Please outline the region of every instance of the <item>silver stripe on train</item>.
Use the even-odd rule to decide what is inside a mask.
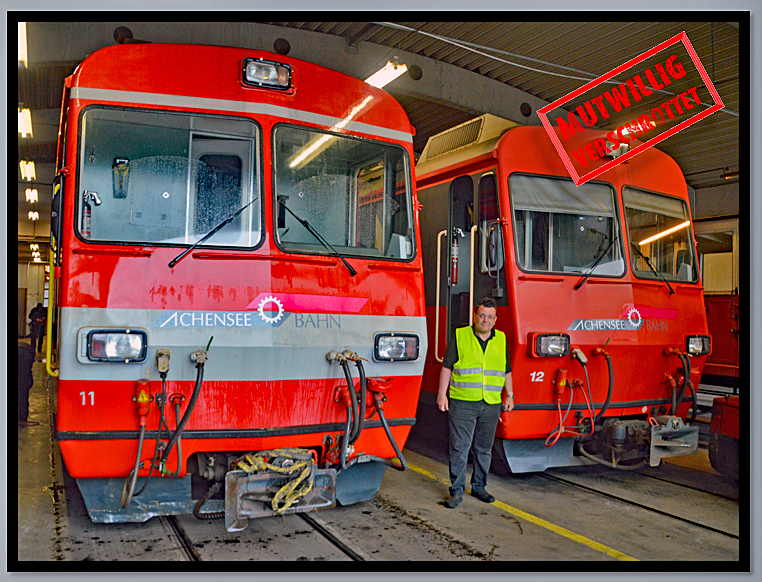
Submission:
[[[70,98],[120,102],[135,104],[216,110],[258,115],[270,115],[301,122],[313,123],[334,128],[339,122],[343,128],[387,139],[393,139],[412,143],[412,134],[355,121],[348,121],[344,119],[271,104],[162,94],[83,87],[72,87]]]
[[[190,352],[205,348],[213,336],[204,373],[205,380],[249,380],[264,381],[345,378],[338,363],[329,363],[326,358],[328,351],[349,348],[368,361],[363,363],[367,376],[381,377],[422,375],[427,347],[426,317],[376,316],[344,314],[291,314],[270,326],[161,326],[154,323],[164,321],[173,310],[146,309],[80,308],[69,307],[61,309],[60,380],[136,380],[140,378],[155,380],[159,378],[155,363],[156,348],[169,348],[171,352],[169,380],[195,380],[196,370],[190,359]],[[145,361],[140,363],[115,363],[93,362],[87,359],[87,333],[93,329],[136,328],[146,332],[148,337],[148,353]],[[373,335],[378,332],[415,333],[419,338],[419,358],[413,361],[373,362]],[[208,318],[209,323],[219,323],[220,318]],[[352,363],[353,376],[357,377],[357,371]]]

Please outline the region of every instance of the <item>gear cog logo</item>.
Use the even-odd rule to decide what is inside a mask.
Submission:
[[[275,296],[267,296],[260,303],[257,310],[261,318],[266,322],[272,324],[278,322],[283,317],[284,311],[283,305]],[[272,303],[276,305],[278,309],[277,315],[271,317],[265,314],[264,308],[268,303]]]
[[[640,313],[637,309],[633,307],[628,313],[627,318],[629,322],[635,329],[639,329],[642,325],[643,321],[642,317]],[[635,321],[634,316],[637,316]]]

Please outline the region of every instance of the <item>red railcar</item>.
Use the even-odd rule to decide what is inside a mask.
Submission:
[[[502,414],[497,431],[498,448],[514,473],[596,461],[620,468],[659,464],[662,457],[696,451],[699,431],[683,422],[692,400],[695,412],[695,392],[710,345],[685,180],[675,161],[654,147],[581,186],[575,186],[543,127],[523,127],[487,114],[431,138],[416,167],[420,201],[430,345],[422,389],[435,394],[444,348],[458,326],[469,324],[474,304],[487,295],[498,301],[498,328],[506,332],[510,348],[516,411]],[[574,137],[577,149],[606,135],[603,131],[586,130]]]
[[[105,48],[89,56],[66,81],[62,109],[53,227],[59,357],[56,434],[67,469],[77,481],[93,521],[142,521],[154,515],[194,512],[205,517],[225,511],[228,530],[243,528],[248,518],[349,504],[374,497],[386,467],[405,468],[401,451],[414,421],[427,342],[416,198],[412,174],[412,128],[401,106],[388,94],[357,79],[309,63],[263,51],[191,45],[135,44]]]

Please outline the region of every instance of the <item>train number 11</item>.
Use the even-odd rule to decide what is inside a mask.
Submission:
[[[534,382],[542,382],[544,378],[544,372],[542,371],[539,371],[535,372],[531,372],[530,375],[532,379],[531,381]]]
[[[84,407],[87,403],[86,402],[86,393],[84,392],[79,392],[82,397],[82,404]],[[94,392],[92,391],[88,393],[90,396],[90,404],[94,406]]]

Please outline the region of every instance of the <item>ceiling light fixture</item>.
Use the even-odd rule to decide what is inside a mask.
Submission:
[[[25,191],[26,199],[27,202],[33,203],[37,203],[38,201],[38,192],[36,188],[34,189],[27,188]]]
[[[39,220],[39,213],[36,211],[29,211],[28,214],[28,218],[33,221]]]
[[[20,163],[20,168],[22,179],[28,181],[32,181],[36,180],[36,176],[35,165],[33,161],[23,161],[23,159]]]
[[[18,132],[22,134],[22,138],[29,136],[29,137],[33,137],[32,124],[31,113],[28,108],[24,108],[18,107]]]
[[[399,65],[395,60],[394,64],[390,61],[378,71],[366,79],[365,82],[378,88],[382,88],[383,87],[407,71],[407,66],[403,64]]]
[[[26,22],[18,22],[18,62],[20,66],[27,68],[27,43],[26,26]]]

